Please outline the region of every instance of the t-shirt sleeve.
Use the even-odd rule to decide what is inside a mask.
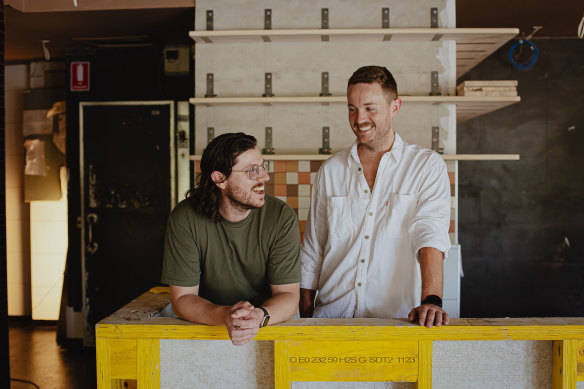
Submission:
[[[267,274],[269,283],[273,285],[281,285],[295,283],[299,283],[301,278],[299,252],[300,254],[300,236],[297,217],[293,210],[286,204],[282,209],[277,227],[276,240],[270,251],[268,262]]]
[[[186,201],[182,201],[173,211],[169,217],[166,230],[163,264],[161,282],[166,284],[178,286],[194,286],[199,285],[200,279],[200,252],[196,243],[194,230],[195,225],[191,218],[195,212],[187,208],[191,206]]]

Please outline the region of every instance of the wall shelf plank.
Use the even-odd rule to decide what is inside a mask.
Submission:
[[[458,78],[463,75],[518,34],[520,29],[514,28],[393,28],[385,29],[380,28],[376,29],[292,29],[270,30],[228,30],[190,31],[189,35],[196,43],[234,43],[257,42],[320,42],[323,36],[327,36],[330,42],[367,41],[439,41],[456,40],[456,73]]]
[[[440,156],[446,161],[501,161],[520,160],[520,155],[518,154],[441,154]],[[265,160],[283,161],[306,160],[326,160],[334,154],[264,154],[263,156]],[[190,160],[195,161],[201,161],[201,155],[190,155]]]
[[[497,110],[518,102],[521,100],[519,96],[498,97],[488,96],[400,96],[404,103],[447,104],[457,104],[457,123]],[[323,104],[334,103],[339,103],[346,104],[347,101],[346,96],[290,96],[288,97],[281,96],[277,97],[234,97],[190,98],[190,103],[196,105],[216,106],[223,105],[256,104],[264,104],[266,105],[288,103],[299,104],[310,104],[319,103]]]

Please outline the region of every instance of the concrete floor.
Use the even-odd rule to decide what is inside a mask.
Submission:
[[[33,382],[41,389],[69,389],[74,388],[89,389],[96,388],[95,348],[69,347],[65,348],[58,345],[56,339],[56,324],[36,323],[30,322],[10,322],[9,329],[10,364],[11,378],[22,379]],[[11,381],[11,389],[30,389],[35,387],[30,384],[17,381]]]

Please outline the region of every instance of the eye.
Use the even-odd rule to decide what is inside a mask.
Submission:
[[[375,108],[371,107],[367,107],[367,112],[375,112],[376,110]]]
[[[348,109],[350,113],[354,113],[356,112],[356,108],[354,107],[349,107]]]

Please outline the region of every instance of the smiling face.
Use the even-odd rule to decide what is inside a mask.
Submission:
[[[244,152],[237,157],[236,162],[233,166],[230,176],[219,185],[222,195],[221,207],[225,211],[247,212],[251,209],[259,208],[263,206],[265,202],[265,196],[264,185],[269,179],[268,173],[260,167],[258,177],[254,180],[251,179],[248,173],[249,168],[254,165],[262,166],[264,160],[260,152],[257,148],[252,148]]]
[[[389,102],[388,96],[383,90],[380,84],[376,82],[370,83],[359,83],[349,86],[347,92],[349,119],[350,124],[356,136],[360,147],[364,147],[373,151],[386,151],[390,149],[394,139],[393,119],[397,114],[401,106],[401,100],[396,98]]]

